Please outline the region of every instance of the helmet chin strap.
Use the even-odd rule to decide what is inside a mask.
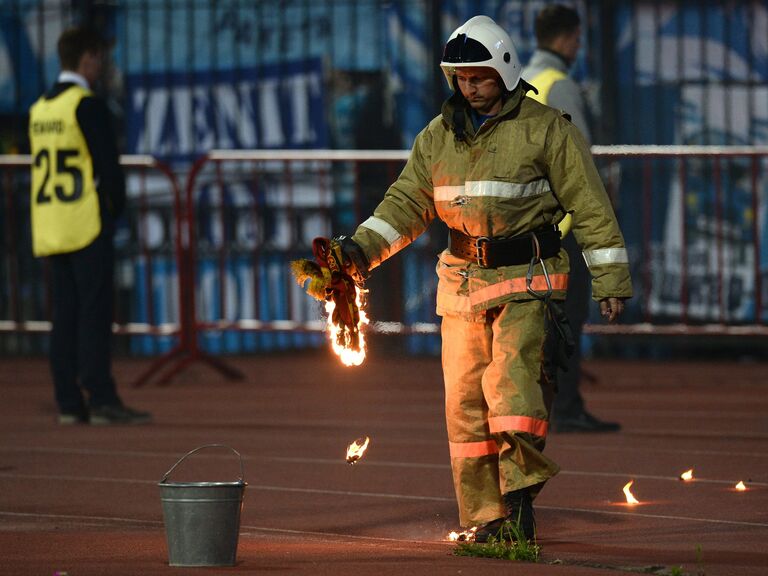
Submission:
[[[451,97],[454,102],[453,119],[454,137],[457,142],[462,142],[466,140],[465,129],[466,131],[466,123],[465,108],[467,102],[462,93],[458,85],[458,81],[455,73],[452,81],[454,93]]]

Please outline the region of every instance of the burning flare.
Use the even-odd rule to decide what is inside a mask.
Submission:
[[[368,447],[370,442],[369,436],[364,438],[359,438],[348,446],[346,454],[346,461],[350,464],[354,464],[362,458]]]
[[[470,542],[474,540],[475,534],[477,530],[477,527],[473,527],[468,530],[460,532],[452,531],[447,535],[447,540],[453,542]]]
[[[334,300],[327,300],[325,304],[325,309],[327,316],[327,327],[334,352],[338,355],[344,365],[349,366],[360,366],[366,357],[366,344],[363,329],[364,326],[370,324],[367,316],[363,309],[365,291],[356,286],[356,304],[359,309],[359,320],[358,324],[359,346],[356,350],[351,341],[341,342],[339,336],[342,328],[333,322],[333,312],[336,306]]]
[[[632,480],[623,487],[623,491],[625,495],[627,503],[632,505],[637,504],[641,503],[635,498],[630,489],[634,481]]]
[[[690,469],[685,472],[682,473],[679,477],[680,480],[685,482],[689,482],[693,480],[693,469]]]
[[[739,481],[735,486],[735,490],[740,491],[746,491],[746,486],[743,481]]]

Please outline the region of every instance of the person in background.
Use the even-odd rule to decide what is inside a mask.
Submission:
[[[538,94],[531,92],[527,96],[568,114],[587,142],[591,143],[587,109],[582,93],[578,85],[568,74],[580,48],[581,26],[579,14],[572,8],[560,4],[547,6],[538,13],[535,22],[537,48],[522,73],[523,77],[538,90]],[[551,415],[553,431],[558,432],[611,432],[620,430],[620,423],[600,420],[588,411],[580,391],[580,383],[583,377],[581,343],[582,328],[588,317],[590,296],[589,283],[590,276],[580,250],[572,234],[568,234],[562,241],[570,259],[571,268],[565,311],[573,331],[575,348],[564,369],[558,369],[557,390]]]
[[[139,424],[151,421],[151,414],[124,406],[119,396],[111,370],[111,327],[113,314],[114,258],[113,236],[115,220],[123,210],[126,196],[125,178],[120,166],[111,116],[104,102],[93,94],[92,89],[102,72],[110,46],[97,31],[83,27],[64,30],[57,45],[61,71],[53,88],[37,100],[30,109],[29,134],[32,158],[31,181],[31,220],[33,252],[36,257],[49,257],[51,268],[53,317],[49,356],[58,410],[58,422],[63,425],[90,423],[94,425]]]
[[[475,16],[456,29],[447,41],[440,66],[453,93],[441,111],[417,136],[407,164],[373,212],[350,237],[316,239],[328,261],[318,278],[330,278],[327,288],[337,305],[346,301],[349,282],[365,280],[369,272],[416,240],[437,217],[450,228],[450,245],[438,255],[437,313],[441,316],[442,356],[448,441],[460,523],[464,528],[476,527],[475,541],[535,539],[536,531],[533,502],[547,481],[559,471],[558,465],[544,454],[556,361],[562,362],[568,347],[568,326],[560,306],[568,287],[568,258],[561,246],[558,224],[567,212],[573,213],[572,232],[591,264],[593,294],[605,318],[613,322],[624,310],[624,300],[633,294],[623,236],[585,140],[574,125],[555,110],[525,96],[533,88],[522,79],[519,58],[509,35],[488,16]],[[504,530],[510,523],[519,525],[519,532]]]

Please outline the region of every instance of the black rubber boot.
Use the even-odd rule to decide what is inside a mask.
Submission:
[[[487,543],[492,538],[497,542],[501,540],[506,536],[509,536],[509,529],[503,529],[507,518],[498,518],[479,527],[475,533],[474,538],[474,542],[481,543]]]
[[[513,534],[520,533],[528,540],[534,540],[536,531],[534,511],[530,494],[528,488],[512,491],[503,494],[503,498],[507,513],[506,520],[514,526],[519,526],[519,531],[513,530]]]

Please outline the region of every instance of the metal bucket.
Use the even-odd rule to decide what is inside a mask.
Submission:
[[[243,478],[242,456],[234,449],[226,445],[212,444],[198,447],[183,456],[171,467],[159,483],[166,533],[170,566],[232,566],[236,564],[236,558],[243,498],[246,483]],[[168,477],[179,464],[195,452],[210,447],[221,447],[229,449],[238,456],[240,463],[240,478],[234,482],[169,482]]]

